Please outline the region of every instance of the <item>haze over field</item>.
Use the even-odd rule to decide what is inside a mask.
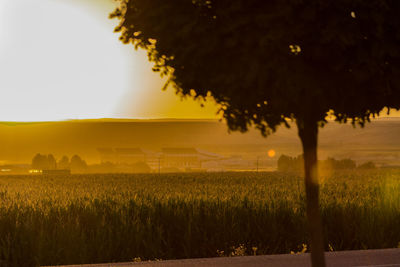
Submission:
[[[267,156],[267,151],[273,148],[276,152],[275,161],[282,153],[294,156],[302,153],[295,126],[290,129],[280,127],[276,133],[264,138],[255,129],[245,134],[236,132],[228,133],[226,125],[216,120],[122,120],[104,119],[102,120],[87,120],[52,122],[20,123],[6,122],[0,123],[0,160],[4,163],[29,163],[36,153],[52,153],[58,158],[65,155],[79,154],[90,163],[96,163],[100,161],[99,155],[96,149],[100,147],[136,147],[152,150],[157,152],[166,147],[193,147],[228,156],[233,155],[241,155],[246,158],[254,158],[258,156]],[[396,118],[376,119],[362,130],[358,127],[354,128],[348,124],[329,123],[321,130],[319,155],[321,159],[328,157],[342,158],[349,157],[361,162],[373,159],[376,163],[400,164],[400,144],[397,139],[400,134],[400,119]]]

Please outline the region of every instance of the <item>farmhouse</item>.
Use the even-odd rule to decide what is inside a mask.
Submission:
[[[117,148],[115,149],[116,159],[116,163],[121,164],[132,164],[140,162],[146,162],[146,154],[139,148]]]
[[[162,151],[163,158],[162,161],[162,167],[165,168],[192,169],[201,168],[200,156],[198,152],[195,148],[163,148]]]
[[[162,154],[161,152],[156,152],[148,150],[143,149],[143,153],[144,152],[146,156],[146,160],[145,163],[153,170],[157,170],[162,167],[161,166]]]

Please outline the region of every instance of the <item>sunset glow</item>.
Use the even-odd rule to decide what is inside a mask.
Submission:
[[[128,118],[143,119],[166,118],[195,118],[216,119],[217,106],[210,100],[203,109],[198,102],[188,99],[182,100],[170,87],[165,92],[161,90],[165,82],[157,73],[152,72],[152,63],[149,62],[145,51],[135,51],[132,45],[123,45],[118,39],[119,35],[112,32],[118,21],[108,19],[108,15],[115,7],[115,2],[111,0],[1,0],[0,5],[0,121],[49,121],[71,119],[102,118]],[[394,110],[390,116],[400,116],[400,112]],[[381,113],[385,117],[385,112]]]
[[[164,83],[157,73],[152,73],[145,51],[135,51],[132,46],[124,45],[118,40],[118,34],[112,33],[117,21],[108,20],[108,14],[114,9],[114,2],[109,0],[58,1],[46,0],[1,0],[0,5],[0,88],[1,92],[0,121],[40,121],[94,118],[141,118],[194,117],[209,118],[215,117],[215,107],[201,109],[198,103],[191,101],[182,102],[174,93],[172,89],[165,92],[160,91]]]
[[[127,74],[128,63],[125,52],[121,47],[115,37],[92,16],[88,16],[84,11],[72,6],[52,1],[13,1],[3,2],[1,8],[2,20],[0,60],[0,87],[2,91],[0,110],[0,120],[20,120],[24,121],[43,120],[57,120],[69,118],[83,118],[100,117],[110,115],[116,108],[124,92],[128,89]]]

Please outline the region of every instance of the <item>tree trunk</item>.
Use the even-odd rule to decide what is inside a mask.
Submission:
[[[321,217],[319,209],[319,184],[317,170],[317,149],[318,129],[318,125],[316,121],[306,119],[305,121],[297,120],[298,133],[302,143],[304,156],[305,185],[306,193],[306,211],[307,215],[309,232],[311,240],[311,261],[313,267],[325,267],[324,248],[324,242]]]

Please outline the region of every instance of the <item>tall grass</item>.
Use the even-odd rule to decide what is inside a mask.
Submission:
[[[253,254],[251,247],[257,247],[258,254],[283,253],[298,250],[300,245],[307,242],[303,180],[295,175],[279,173],[198,173],[194,174],[146,174],[74,175],[66,177],[26,176],[0,177],[0,266],[30,266],[63,264],[129,261],[136,257],[143,259],[166,259],[217,256],[217,250],[227,255],[237,246],[243,244],[249,254]],[[400,171],[377,170],[372,172],[339,172],[323,178],[321,186],[321,207],[325,228],[326,244],[337,250],[396,247],[400,239]]]

